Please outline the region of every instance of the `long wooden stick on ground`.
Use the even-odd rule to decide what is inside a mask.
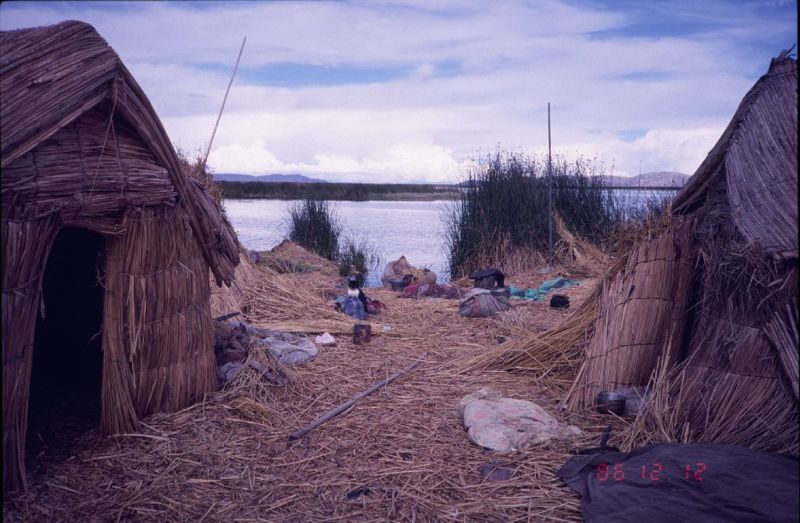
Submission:
[[[329,411],[304,427],[290,434],[289,441],[293,441],[301,438],[312,430],[349,409],[358,401],[368,396],[399,378],[411,372],[424,361],[427,354],[424,354],[421,359],[410,365],[404,369],[385,379],[375,384],[365,391],[360,393],[351,399]]]

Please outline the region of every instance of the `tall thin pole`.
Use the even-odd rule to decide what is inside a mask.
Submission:
[[[550,106],[550,101],[547,105],[548,127],[548,196],[549,218],[548,224],[549,234],[549,253],[551,257],[553,253],[553,233],[552,229],[553,223],[552,185],[552,163],[551,140]]]
[[[218,126],[222,115],[229,92],[237,72],[242,54],[246,41],[246,36],[245,36],[239,51],[235,65],[224,96],[220,110],[213,129],[211,137],[208,144],[206,152],[203,158],[200,171],[202,172],[205,167],[210,151]]]

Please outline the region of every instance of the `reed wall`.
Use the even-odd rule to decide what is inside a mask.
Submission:
[[[579,372],[580,378],[569,399],[569,405],[574,409],[589,408],[594,405],[597,393],[603,390],[611,390],[646,384],[659,359],[669,346],[676,350],[679,344],[671,341],[680,339],[683,333],[685,312],[690,294],[691,271],[686,270],[691,263],[691,247],[693,224],[692,220],[674,220],[665,228],[642,242],[627,255],[627,259],[613,277],[604,279],[592,335],[586,346],[584,362]]]
[[[179,409],[217,387],[212,347],[213,334],[210,307],[209,267],[186,209],[178,203],[179,195],[166,169],[157,161],[148,145],[124,119],[114,116],[111,101],[88,112],[3,169],[2,214],[3,256],[3,332],[4,488],[25,487],[25,442],[33,339],[41,297],[40,285],[50,248],[60,228],[79,227],[101,234],[106,240],[105,300],[103,331],[102,428],[110,433],[134,430],[140,417],[154,412]]]

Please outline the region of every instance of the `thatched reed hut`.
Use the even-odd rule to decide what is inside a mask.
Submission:
[[[209,305],[209,270],[218,285],[231,282],[239,254],[235,235],[221,211],[204,187],[183,172],[171,143],[150,102],[112,48],[89,24],[72,21],[53,26],[0,33],[0,111],[2,158],[2,322],[3,383],[3,489],[24,487],[29,402],[47,403],[69,394],[70,386],[88,386],[99,399],[101,428],[109,432],[132,431],[144,414],[181,408],[217,386],[212,348],[213,331]],[[66,386],[53,392],[53,384]]]
[[[568,403],[575,409],[592,407],[598,391],[646,385],[658,364],[674,370],[664,374],[670,392],[670,424],[673,437],[745,444],[755,448],[779,450],[798,449],[798,365],[796,292],[798,283],[797,124],[797,62],[783,53],[745,96],[726,130],[700,167],[672,202],[670,220],[634,247],[619,264],[618,271],[605,280],[586,347],[585,358]]]

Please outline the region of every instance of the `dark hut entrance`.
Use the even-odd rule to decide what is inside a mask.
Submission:
[[[27,446],[28,456],[54,458],[69,455],[75,444],[90,428],[97,427],[100,421],[102,360],[103,283],[105,241],[101,236],[83,229],[67,228],[59,232],[50,251],[42,287],[43,309],[38,310],[31,376]]]

